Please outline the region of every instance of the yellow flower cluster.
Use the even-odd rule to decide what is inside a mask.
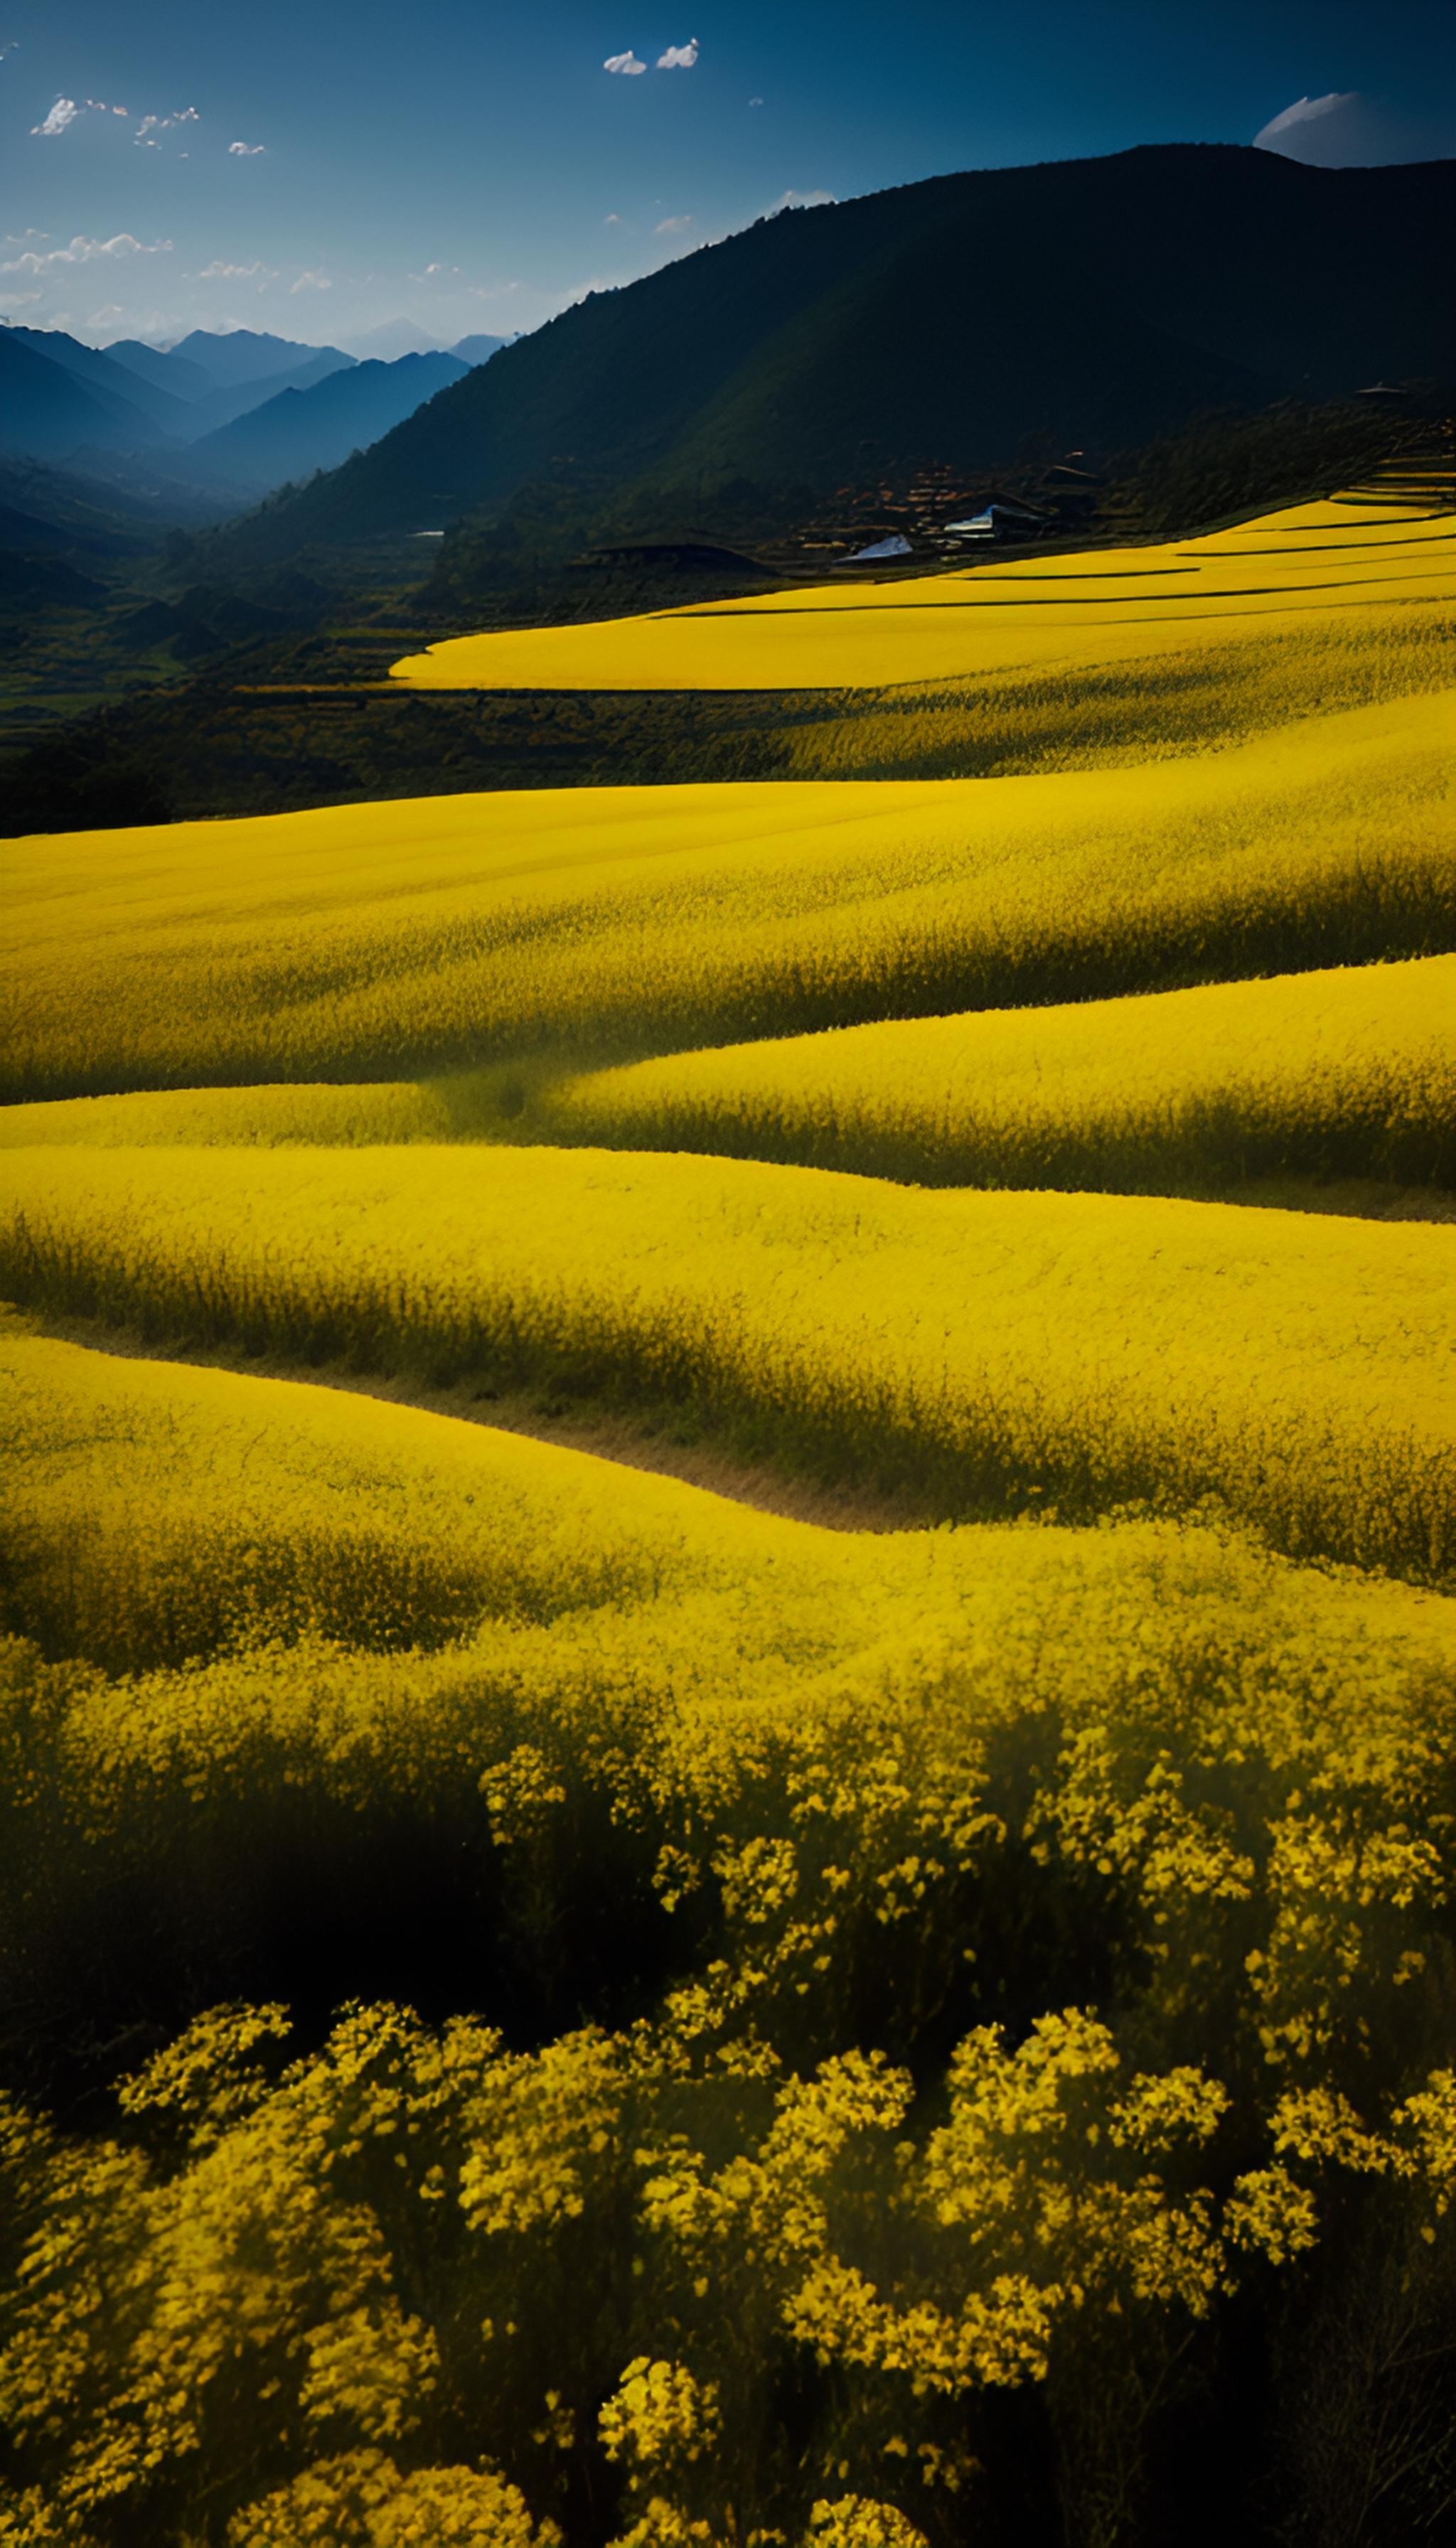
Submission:
[[[187,1956],[252,1959],[277,1886],[307,1862],[339,1923],[403,1916],[391,1884],[405,1810],[493,1912],[493,1985],[544,2012],[609,1908],[642,1903],[641,2002],[616,2030],[566,2024],[530,2049],[466,2020],[433,2032],[399,2009],[360,2009],[289,2065],[279,2006],[215,2009],[124,2086],[118,2137],[74,2138],[8,2109],[4,2165],[21,2243],[0,2329],[0,2404],[18,2442],[14,2523],[39,2490],[67,2541],[215,2491],[234,2548],[292,2534],[375,2548],[418,2537],[547,2540],[593,2450],[620,2474],[619,2541],[736,2541],[935,2536],[944,2499],[974,2502],[982,2401],[1029,2384],[1068,2416],[1089,2383],[1135,2453],[1150,2394],[1233,2287],[1299,2266],[1356,2199],[1388,2207],[1392,2257],[1446,2255],[1456,2182],[1456,2089],[1442,2042],[1456,1697],[1449,1604],[1396,1585],[1303,1569],[1203,1525],[844,1535],[722,1505],[692,1489],[376,1402],[16,1338],[9,1352],[37,1466],[22,1484],[11,1587],[16,1622],[64,1645],[90,1619],[116,1679],[14,1645],[6,1700],[0,1977],[12,2005],[81,1968],[123,2024],[136,1968],[104,1943],[115,1899],[165,1961],[169,1901],[188,1900]],[[35,1478],[70,1463],[70,1504],[82,1436],[122,1502],[160,1511],[150,1589],[125,1597],[123,1525],[43,1548]],[[1024,1999],[1043,1933],[1087,1939],[1100,2000]],[[774,2404],[784,2376],[829,2381],[843,2403],[786,2461]],[[454,1602],[437,1652],[401,1642],[433,1566]],[[927,2107],[902,2055],[943,2031],[953,2047]],[[189,1615],[183,1662],[145,1670],[167,1616]],[[346,1530],[369,1562],[310,1577]],[[386,1558],[407,1584],[397,1626],[378,1606]],[[687,1978],[673,1969],[684,1917],[699,1944]],[[184,1534],[212,1512],[206,1565]]]

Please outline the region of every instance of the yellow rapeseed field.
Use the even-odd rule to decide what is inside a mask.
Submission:
[[[35,840],[11,846],[0,1240],[0,2548],[930,2548],[1026,2534],[1105,2548],[1177,2527],[1210,2442],[1232,2457],[1258,2369],[1258,2440],[1228,2497],[1328,2539],[1415,2532],[1456,2484],[1447,2394],[1456,2275],[1451,1907],[1456,1889],[1456,1227],[1376,1218],[1401,1182],[1455,1183],[1450,488],[1419,468],[1197,539],[455,642],[397,668],[423,683],[839,691],[785,726],[794,780],[499,794]],[[816,1527],[625,1465],[679,1457],[791,1504],[808,1477],[874,1491],[831,1505],[904,1527]],[[1258,1178],[1314,1179],[1373,1217],[1253,1208]],[[494,1428],[596,1412],[621,1463]],[[396,1402],[454,1383],[454,1416]]]
[[[1216,1494],[1281,1545],[1439,1576],[1454,1558],[1456,1230],[1127,1197],[921,1192],[813,1170],[694,1157],[575,1150],[412,1147],[342,1150],[28,1149],[8,1154],[0,1237],[0,1285],[26,1304],[139,1325],[144,1331],[432,1374],[478,1371],[490,1383],[683,1407],[789,1464],[896,1485],[930,1511],[970,1515],[1046,1502],[1081,1517],[1138,1496],[1185,1503]]]
[[[544,1050],[602,1060],[896,1016],[1109,995],[1185,981],[1444,952],[1456,934],[1456,851],[1448,807],[1450,692],[1317,717],[1198,760],[1000,780],[737,785],[552,791],[415,801],[20,843],[12,855],[4,1092],[18,1100],[210,1082],[403,1076]]]
[[[1066,1006],[902,1021],[679,1054],[560,1082],[543,1091],[534,1110],[548,1136],[632,1148],[688,1149],[790,1161],[934,1184],[1136,1188],[1163,1194],[1284,1170],[1456,1183],[1456,957],[1446,956]],[[84,1104],[66,1110],[80,1138],[138,1139],[141,1106],[175,1106],[173,1138],[187,1138],[187,1100],[95,1101],[100,1121],[88,1137]],[[21,1109],[20,1137],[42,1139],[60,1108]],[[192,1102],[200,1118],[219,1100],[206,1092]]]
[[[1044,670],[860,685],[847,692],[783,694],[777,741],[786,774],[798,778],[982,777],[1074,769],[1110,768],[1214,750],[1297,720],[1452,685],[1454,630],[1445,604],[1410,601],[1390,609],[1347,609],[1261,633],[1257,645],[1200,637],[1187,648],[1164,642],[1152,653],[1067,660]]]
[[[1288,508],[1196,539],[977,567],[849,588],[842,583],[606,622],[499,632],[443,641],[394,666],[395,679],[421,686],[617,690],[802,689],[988,676],[1090,660],[1109,663],[1158,647],[1258,640],[1286,632],[1295,616],[1306,623],[1399,602],[1449,601],[1456,579],[1456,534],[1447,499],[1350,505],[1337,500]]]
[[[127,1674],[307,1634],[374,1654],[444,1651],[494,1623],[582,1660],[597,1640],[600,1667],[631,1654],[660,1694],[703,1710],[775,1701],[813,1677],[972,1638],[988,1663],[1025,1609],[1063,1610],[1063,1671],[1083,1602],[1130,1600],[1140,1626],[1162,1566],[1184,1549],[1208,1587],[1264,1586],[1285,1634],[1288,1602],[1308,1596],[1334,1634],[1390,1637],[1415,1661],[1456,1660],[1456,1604],[1401,1585],[1308,1575],[1217,1534],[1146,1521],[1101,1529],[982,1524],[948,1531],[845,1532],[770,1514],[665,1477],[498,1429],[340,1390],[94,1350],[29,1332],[13,1317],[0,1334],[11,1554],[6,1626]],[[96,1720],[140,1759],[161,1729],[97,1693]],[[1107,1658],[1088,1652],[1085,1672],[1105,1674]]]
[[[514,1089],[499,1072],[411,1082],[298,1083],[138,1093],[15,1105],[0,1112],[0,1146],[336,1146],[511,1139],[700,1151],[831,1167],[923,1184],[1013,1185],[1195,1194],[1260,1177],[1340,1178],[1456,1186],[1456,956],[1051,1008],[977,1012],[698,1050],[584,1075],[516,1077],[520,1111],[501,1111]]]

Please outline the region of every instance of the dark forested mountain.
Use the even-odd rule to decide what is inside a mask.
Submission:
[[[335,465],[354,450],[371,443],[444,388],[465,377],[469,366],[453,354],[409,354],[394,362],[368,361],[335,372],[309,387],[288,386],[265,403],[192,444],[185,461],[216,479],[261,493]]]
[[[972,468],[1010,459],[1034,437],[1058,450],[1140,444],[1211,409],[1339,397],[1375,382],[1456,376],[1449,241],[1456,224],[1456,164],[1318,170],[1251,147],[1170,144],[1096,159],[944,177],[843,204],[783,214],[622,290],[594,295],[503,351],[325,480],[223,536],[218,561],[257,562],[315,539],[330,542],[445,523],[469,509],[500,507],[525,481],[566,459],[604,485],[701,492],[743,476],[765,487],[830,488],[945,461]]]

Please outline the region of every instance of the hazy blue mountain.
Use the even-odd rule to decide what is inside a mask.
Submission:
[[[160,429],[143,408],[113,389],[103,375],[83,377],[79,370],[38,349],[29,330],[0,327],[0,447],[49,458],[65,456],[86,445],[126,448],[157,441]],[[129,379],[119,366],[114,367],[118,380]]]
[[[1217,407],[1254,410],[1283,396],[1320,401],[1384,381],[1456,379],[1450,237],[1456,233],[1456,163],[1320,170],[1247,146],[1167,144],[1093,159],[946,176],[849,202],[782,214],[622,289],[595,294],[500,352],[365,452],[263,518],[230,529],[219,554],[252,566],[304,546],[440,524],[473,509],[487,518],[564,453],[600,488],[681,492],[700,518],[704,491],[738,478],[768,489],[831,490],[939,462],[976,471],[1013,459],[1032,436],[1053,451],[1138,446]]]
[[[109,357],[141,379],[184,400],[197,399],[213,386],[210,375],[198,364],[183,356],[165,351],[136,339],[122,339],[114,342],[105,349]]]
[[[56,363],[99,395],[101,402],[120,401],[124,410],[136,410],[165,435],[187,430],[188,410],[186,401],[174,393],[147,380],[115,359],[110,352],[90,347],[61,330],[14,325],[8,332],[44,358]],[[153,438],[144,432],[140,439]]]
[[[226,424],[270,401],[288,388],[304,391],[333,375],[354,369],[354,358],[332,347],[313,350],[310,360],[265,376],[223,386],[211,386],[189,406],[186,438],[193,440]]]
[[[468,365],[444,351],[407,355],[394,362],[368,361],[331,375],[308,388],[289,386],[266,403],[193,443],[184,460],[187,466],[260,493],[334,466],[352,451],[366,447],[446,387],[467,376]]]
[[[482,333],[477,333],[463,337],[447,349],[472,368],[488,360],[512,339]]]
[[[346,341],[347,349],[359,359],[393,361],[409,353],[421,353],[447,350],[441,340],[406,318],[397,317],[362,332],[349,336]]]
[[[325,351],[337,351],[245,329],[218,332],[196,329],[168,349],[170,353],[200,365],[214,387],[228,387],[294,373]]]

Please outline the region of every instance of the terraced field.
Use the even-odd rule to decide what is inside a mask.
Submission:
[[[1455,535],[1436,481],[1416,473],[1181,542],[1021,561],[847,589],[841,584],[583,626],[504,632],[445,641],[394,666],[395,678],[412,685],[549,689],[810,688],[974,678],[1192,650],[1235,640],[1258,645],[1288,632],[1292,619],[1317,640],[1330,622],[1448,596]]]
[[[1456,1667],[1456,876],[1448,812],[1450,485],[1411,472],[1197,542],[437,647],[400,678],[591,687],[860,684],[868,769],[920,718],[954,736],[965,689],[1048,667],[1086,686],[1085,728],[1026,726],[1020,774],[471,797],[17,845],[0,1190],[0,1405],[7,1460],[0,1807],[1,2540],[51,2548],[950,2548],[985,2542],[1435,2538],[1456,2470],[1446,2389],[1456,2306],[1456,2075],[1450,2066]],[[731,1496],[656,1474],[696,1460]]]

